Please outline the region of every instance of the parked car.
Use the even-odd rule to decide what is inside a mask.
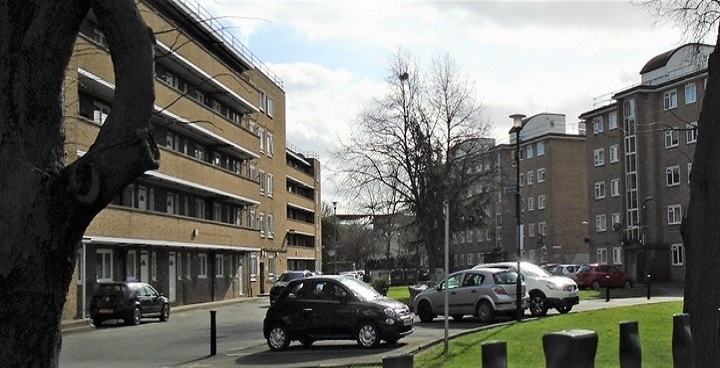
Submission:
[[[99,326],[106,320],[121,319],[128,325],[138,325],[143,317],[157,317],[162,322],[168,321],[170,314],[170,301],[149,284],[141,282],[112,282],[112,283],[99,283],[90,300],[90,314],[94,325]]]
[[[298,340],[305,346],[310,346],[314,341],[347,339],[354,340],[363,348],[375,348],[384,340],[390,345],[413,332],[413,316],[408,306],[401,302],[383,296],[364,282],[351,277],[336,275],[325,275],[292,280],[288,284],[286,289],[267,310],[263,325],[264,336],[270,349],[274,351],[286,349],[292,341]]]
[[[515,316],[517,312],[517,294],[516,289],[517,273],[506,269],[479,268],[459,271],[452,274],[444,281],[437,286],[428,288],[419,293],[412,301],[412,305],[422,322],[430,322],[439,314],[444,312],[444,295],[446,287],[449,294],[449,314],[456,320],[460,320],[466,315],[470,314],[479,318],[481,322],[486,323],[492,321],[496,315],[502,314]],[[521,285],[522,295],[521,309],[523,313],[528,307],[528,297],[526,285],[523,281]]]
[[[300,278],[309,277],[314,275],[314,273],[308,270],[289,270],[282,273],[271,288],[269,293],[270,303],[272,304],[283,291],[286,287],[289,281]]]
[[[553,274],[561,276],[566,276],[576,281],[576,274],[581,266],[577,264],[560,264],[547,271]]]
[[[606,265],[602,264],[590,264],[581,266],[576,276],[578,286],[582,288],[591,288],[595,290],[608,287],[613,288],[630,288],[633,286],[632,279],[629,274],[617,266]]]
[[[528,292],[530,299],[529,310],[533,316],[544,316],[550,308],[554,308],[560,313],[564,314],[570,312],[573,306],[579,303],[578,288],[577,284],[569,277],[553,275],[544,269],[534,264],[523,261],[520,266],[520,272],[527,285]],[[475,268],[498,268],[511,270],[517,272],[517,262],[500,262],[476,265]]]

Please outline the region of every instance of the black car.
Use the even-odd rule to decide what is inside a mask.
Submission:
[[[382,295],[363,281],[349,277],[337,275],[315,276],[291,281],[286,289],[268,309],[263,326],[264,336],[270,349],[275,351],[287,348],[292,340],[298,340],[305,346],[310,346],[314,341],[343,339],[356,340],[361,347],[368,348],[377,347],[383,339],[389,344],[394,344],[401,338],[413,332],[413,316],[407,305]]]
[[[270,290],[269,296],[271,305],[275,301],[280,294],[284,291],[289,281],[301,278],[309,277],[314,275],[311,271],[307,270],[289,270],[281,274]]]
[[[127,325],[138,325],[143,317],[156,317],[163,321],[168,321],[170,313],[170,301],[149,284],[140,282],[112,282],[112,283],[99,283],[90,301],[90,313],[94,325],[99,326],[106,320],[115,319],[122,319]]]

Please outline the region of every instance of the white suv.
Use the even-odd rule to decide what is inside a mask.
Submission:
[[[520,272],[527,286],[528,293],[530,297],[530,311],[533,316],[544,316],[547,312],[549,308],[555,308],[559,313],[564,314],[569,312],[573,306],[579,303],[578,288],[576,283],[568,277],[553,275],[540,267],[532,263],[520,261]],[[517,272],[517,262],[500,262],[476,265],[475,268],[500,268],[512,270]]]

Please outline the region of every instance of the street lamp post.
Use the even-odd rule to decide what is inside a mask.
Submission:
[[[523,120],[526,116],[522,114],[514,114],[509,117],[513,119],[513,126],[510,133],[515,132],[515,156],[516,174],[515,197],[515,207],[517,226],[517,274],[518,272],[516,283],[516,321],[520,323],[522,315],[522,305],[521,270],[521,244],[522,240],[521,227],[521,209],[520,202],[521,198],[520,193],[520,133],[523,127]]]
[[[338,273],[337,265],[338,253],[337,255],[338,247],[338,238],[339,236],[337,216],[337,201],[333,201],[334,219],[335,230],[334,233],[334,247],[333,245],[334,253],[334,265],[335,273]]]

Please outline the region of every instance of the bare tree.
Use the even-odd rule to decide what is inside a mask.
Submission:
[[[0,208],[0,228],[4,238],[0,248],[0,367],[57,367],[61,344],[60,319],[76,261],[77,248],[89,223],[120,191],[148,169],[156,169],[159,164],[159,152],[150,132],[150,119],[154,101],[153,34],[143,21],[133,0],[39,1],[0,1],[0,155]],[[91,7],[108,41],[116,76],[116,88],[112,111],[99,132],[95,142],[84,156],[68,166],[64,166],[63,83],[79,28]]]
[[[448,56],[433,60],[428,73],[423,75],[410,54],[401,50],[393,56],[386,81],[389,87],[387,95],[377,100],[362,113],[349,139],[336,153],[342,171],[345,175],[344,186],[356,196],[372,193],[379,199],[373,202],[373,206],[383,206],[407,212],[415,216],[414,226],[419,232],[419,240],[423,243],[432,268],[440,263],[438,256],[443,243],[443,201],[450,203],[453,228],[465,227],[468,221],[477,221],[483,218],[467,193],[479,180],[479,176],[468,169],[473,165],[473,156],[486,148],[479,138],[487,135],[490,126],[483,118],[481,105],[475,101],[472,85],[461,73],[456,63]]]
[[[693,161],[693,169],[690,175],[690,202],[682,226],[682,233],[685,250],[685,288],[684,311],[690,314],[692,336],[694,345],[693,352],[693,366],[697,368],[716,367],[720,357],[718,327],[718,308],[720,304],[720,290],[708,285],[720,280],[720,269],[716,266],[720,259],[720,209],[720,171],[715,163],[720,154],[720,147],[717,143],[720,138],[720,88],[720,54],[717,39],[715,48],[708,61],[708,76],[702,108],[698,122],[698,139]],[[718,28],[720,17],[720,1],[714,0],[649,0],[641,2],[652,9],[663,20],[674,22],[682,29],[686,29],[684,37],[696,41],[701,41]]]

